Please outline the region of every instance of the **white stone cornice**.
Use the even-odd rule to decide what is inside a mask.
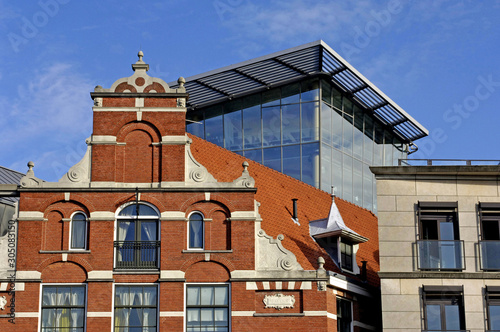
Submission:
[[[161,144],[180,145],[185,145],[189,140],[189,138],[185,135],[170,135],[168,136],[162,136],[162,139]]]
[[[17,271],[16,274],[16,279],[18,280],[33,279],[37,279],[35,280],[41,279],[41,272],[35,271]]]
[[[113,271],[109,270],[110,271],[104,270],[96,270],[88,272],[87,276],[87,280],[90,280],[88,281],[99,279],[97,280],[104,279],[113,279]]]
[[[160,278],[163,279],[181,279],[185,278],[185,272],[177,270],[161,270],[160,273]]]
[[[186,220],[186,216],[184,212],[180,211],[166,211],[161,213],[161,220],[168,221],[184,221]]]
[[[91,212],[90,215],[89,220],[92,221],[114,221],[115,219],[115,214],[114,212],[106,211],[94,211],[96,212]]]

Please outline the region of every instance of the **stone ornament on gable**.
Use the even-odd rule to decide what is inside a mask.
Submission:
[[[208,172],[208,170],[195,159],[191,152],[190,145],[192,141],[189,139],[186,146],[187,162],[188,177],[188,181],[200,183],[207,182],[211,182],[213,183],[218,181]]]
[[[0,308],[1,310],[5,310],[5,306],[7,303],[6,296],[2,296],[1,298],[0,296]]]
[[[33,169],[35,165],[31,160],[27,165],[29,169],[26,174],[25,176],[20,179],[20,183],[21,187],[40,187],[42,183],[45,181],[40,179],[36,177],[35,177]]]
[[[240,186],[242,186],[248,188],[253,188],[255,185],[255,181],[253,177],[251,177],[248,170],[249,164],[247,161],[244,161],[242,165],[243,167],[242,175],[240,177],[233,181],[233,184]]]
[[[279,234],[276,239],[266,234],[264,230],[260,229],[257,235],[258,235],[259,252],[257,261],[259,270],[277,271],[281,271],[304,270],[297,261],[296,256],[290,251],[284,248],[281,242],[284,238],[283,234]]]
[[[273,308],[277,310],[281,310],[285,308],[294,308],[295,300],[295,299],[294,295],[285,295],[281,293],[270,295],[265,295],[264,299],[263,300],[266,309],[271,308]]]

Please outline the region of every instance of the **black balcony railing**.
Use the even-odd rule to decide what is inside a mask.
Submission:
[[[479,242],[480,254],[480,265],[481,269],[486,271],[491,270],[500,270],[500,241],[496,240],[486,240]]]
[[[159,269],[158,260],[158,249],[160,246],[160,241],[114,241],[116,265],[114,266],[118,269]]]
[[[465,268],[464,253],[464,248],[463,241],[457,240],[422,240],[417,241],[418,253],[418,268],[424,270],[462,270]]]

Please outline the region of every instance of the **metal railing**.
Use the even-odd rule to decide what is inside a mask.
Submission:
[[[481,270],[489,271],[496,270],[500,270],[500,241],[496,240],[485,240],[483,241],[479,241],[480,265]]]
[[[480,166],[486,166],[488,165],[493,166],[500,165],[500,160],[479,160],[457,159],[398,159],[398,166]]]
[[[463,241],[459,240],[417,240],[418,258],[418,269],[425,270],[461,270],[465,269],[464,250],[464,246]]]
[[[160,241],[114,241],[115,255],[115,261],[116,259],[115,267],[118,269],[159,269],[158,258],[158,249],[160,246]]]

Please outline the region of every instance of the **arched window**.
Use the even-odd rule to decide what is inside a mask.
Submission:
[[[117,249],[116,256],[116,268],[143,269],[158,268],[159,228],[159,214],[156,209],[149,205],[140,203],[138,204],[132,204],[127,206],[120,211],[117,216],[117,233],[115,245]]]
[[[87,241],[88,237],[87,232],[88,228],[87,217],[83,212],[77,212],[73,214],[71,219],[70,234],[71,234],[70,239],[70,249],[84,250],[87,249]]]
[[[189,224],[188,229],[189,249],[204,249],[204,227],[203,216],[201,213],[195,212],[190,215],[189,220]]]

